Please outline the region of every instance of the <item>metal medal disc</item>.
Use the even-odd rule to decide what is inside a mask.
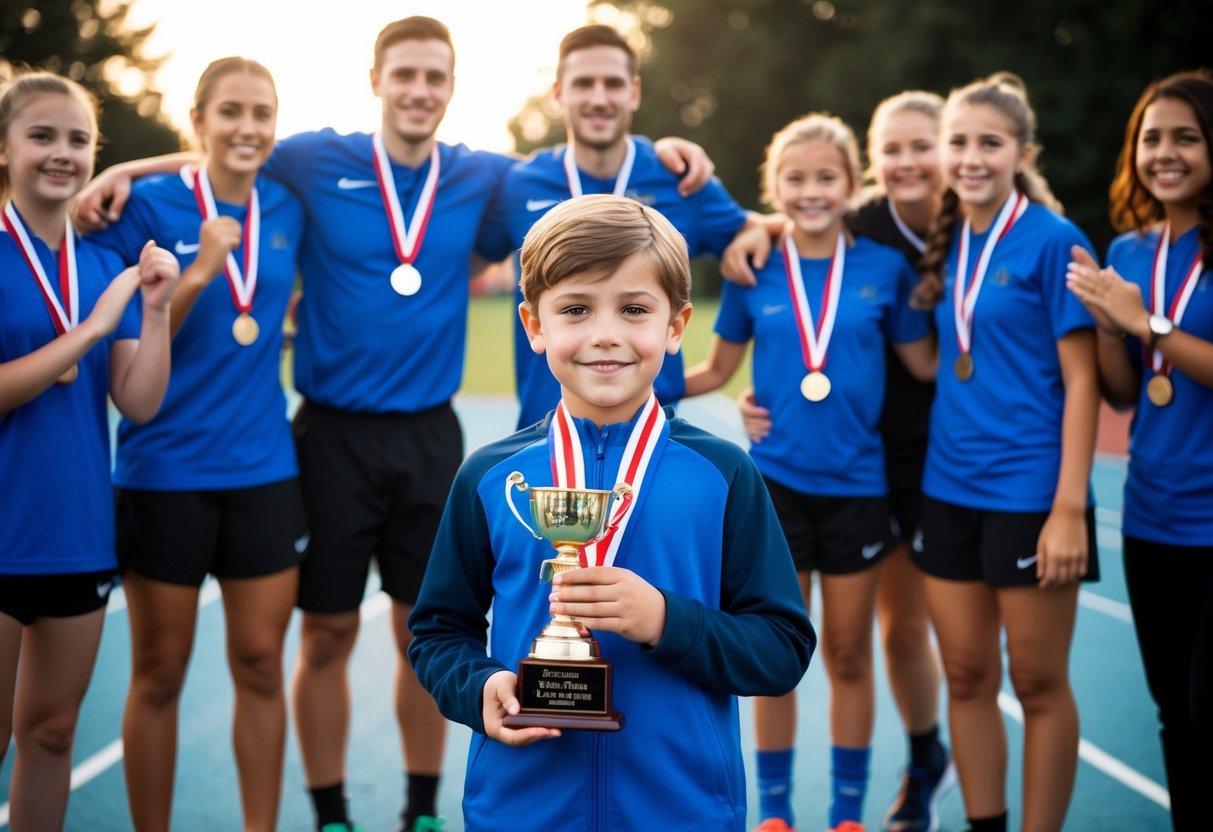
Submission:
[[[1147,383],[1146,390],[1148,399],[1155,405],[1159,407],[1165,407],[1173,401],[1174,395],[1173,384],[1167,375],[1155,374]]]
[[[259,336],[260,326],[253,317],[246,313],[241,313],[234,321],[232,327],[232,334],[235,341],[242,346],[248,346],[254,343]]]
[[[66,385],[73,383],[78,377],[78,364],[73,364],[57,378],[57,384]]]
[[[803,397],[812,402],[819,402],[823,400],[829,395],[831,388],[831,382],[825,374],[819,371],[814,371],[807,374],[802,380],[800,387]]]
[[[971,353],[966,352],[959,355],[954,364],[954,371],[957,378],[962,382],[967,382],[972,376],[974,372],[974,362]]]
[[[415,294],[421,289],[422,279],[420,273],[412,264],[402,264],[392,271],[390,280],[393,290],[403,296],[410,296]]]

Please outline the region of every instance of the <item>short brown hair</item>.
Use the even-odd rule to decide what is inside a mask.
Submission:
[[[374,68],[377,70],[381,68],[385,51],[396,43],[407,40],[436,40],[446,44],[452,51],[452,66],[454,61],[454,48],[448,28],[442,23],[435,19],[423,16],[412,16],[388,24],[378,34],[374,49]]]
[[[559,49],[559,61],[557,71],[557,81],[562,78],[566,57],[573,52],[599,46],[617,48],[624,52],[627,58],[629,74],[635,78],[637,71],[637,60],[636,53],[621,33],[615,29],[605,25],[595,24],[581,27],[569,33],[562,39]]]
[[[605,279],[614,273],[624,261],[639,253],[649,262],[676,313],[690,302],[691,277],[687,245],[682,235],[661,213],[634,200],[608,194],[599,194],[579,197],[562,202],[534,224],[524,239],[521,251],[521,288],[527,304],[534,310],[542,293],[568,278],[586,275]]]

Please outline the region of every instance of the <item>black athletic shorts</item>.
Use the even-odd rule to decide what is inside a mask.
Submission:
[[[891,525],[889,503],[886,497],[830,497],[805,494],[764,477],[775,509],[788,542],[797,570],[803,572],[815,570],[828,575],[838,575],[859,572],[876,564],[894,548],[896,542]]]
[[[308,544],[308,531],[299,479],[293,478],[274,483],[239,489],[177,492],[118,489],[117,548],[121,565],[153,580],[184,586],[200,587],[208,573],[220,578],[254,578],[272,574],[297,565],[305,555]]]
[[[106,606],[115,581],[115,573],[112,569],[95,572],[42,575],[0,575],[0,614],[5,614],[28,626],[40,618],[68,618],[91,613]]]
[[[923,551],[911,551],[912,561],[930,576],[949,580],[982,581],[993,587],[1036,585],[1037,542],[1049,512],[1005,512],[970,509],[924,496],[922,521],[923,535]],[[1088,541],[1088,569],[1083,581],[1099,581],[1099,569],[1094,510],[1088,507],[1085,515]]]
[[[458,419],[449,403],[418,413],[359,414],[303,403],[296,415],[293,426],[311,535],[308,557],[302,565],[298,606],[305,611],[324,613],[346,612],[357,609],[362,600],[372,558],[377,560],[383,590],[394,599],[411,605],[416,599],[450,488],[463,456],[463,438]]]

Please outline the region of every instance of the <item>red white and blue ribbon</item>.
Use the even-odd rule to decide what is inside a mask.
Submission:
[[[440,176],[440,158],[438,142],[434,144],[430,158],[430,166],[411,219],[406,226],[390,163],[381,132],[373,133],[374,165],[381,196],[389,219],[395,251],[400,263],[411,265],[417,257],[424,238],[436,197],[437,186]]]
[[[845,234],[840,232],[829,266],[818,315],[815,324],[801,271],[799,253],[790,233],[783,237],[783,251],[785,263],[785,271],[793,304],[794,315],[799,332],[803,358],[806,368],[811,372],[819,372],[825,364],[835,322],[845,266],[846,246]]]
[[[66,223],[64,238],[59,248],[58,260],[59,270],[59,294],[57,295],[38,256],[29,233],[14,204],[10,201],[4,205],[3,224],[18,246],[40,290],[57,333],[62,334],[75,328],[79,317],[79,292],[75,253],[75,235],[70,222]]]
[[[1013,189],[996,218],[966,286],[971,235],[971,223],[966,217],[962,229],[953,295],[954,317],[959,348],[962,355],[971,351],[972,331],[975,305],[983,284],[990,261],[996,247],[1026,210],[1029,204],[1027,197]]]
[[[255,185],[251,190],[246,209],[242,239],[244,254],[243,270],[232,252],[227,252],[225,264],[225,272],[235,307],[240,313],[247,314],[251,312],[257,284],[259,265],[260,212],[258,191]],[[182,171],[182,177],[191,188],[203,219],[209,221],[219,216],[210,180],[204,166],[195,172],[187,165]]]
[[[626,140],[626,152],[624,161],[617,175],[612,194],[618,196],[625,196],[636,155],[635,141],[629,136]],[[566,147],[563,158],[563,165],[570,194],[574,197],[579,197],[583,195],[583,190],[578,169],[574,157],[573,146],[570,142]]]
[[[1151,282],[1151,314],[1162,314],[1166,308],[1165,296],[1167,263],[1170,238],[1170,225],[1164,222],[1158,245],[1154,257]],[[1166,316],[1178,327],[1181,321],[1203,270],[1203,261],[1199,247],[1197,253],[1178,289]],[[1156,373],[1167,374],[1171,367],[1159,350],[1151,350],[1147,347],[1150,356],[1151,366]]]

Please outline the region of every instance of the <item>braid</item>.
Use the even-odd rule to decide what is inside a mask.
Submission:
[[[917,309],[932,310],[943,296],[943,280],[944,264],[952,243],[956,225],[961,213],[959,199],[954,191],[950,188],[943,194],[939,212],[927,237],[927,246],[919,265],[920,281],[912,292],[910,302],[912,307]]]
[[[1033,167],[1029,167],[1015,175],[1015,187],[1026,195],[1030,202],[1043,204],[1059,215],[1063,213],[1063,206],[1052,192],[1050,187],[1044,177]]]

